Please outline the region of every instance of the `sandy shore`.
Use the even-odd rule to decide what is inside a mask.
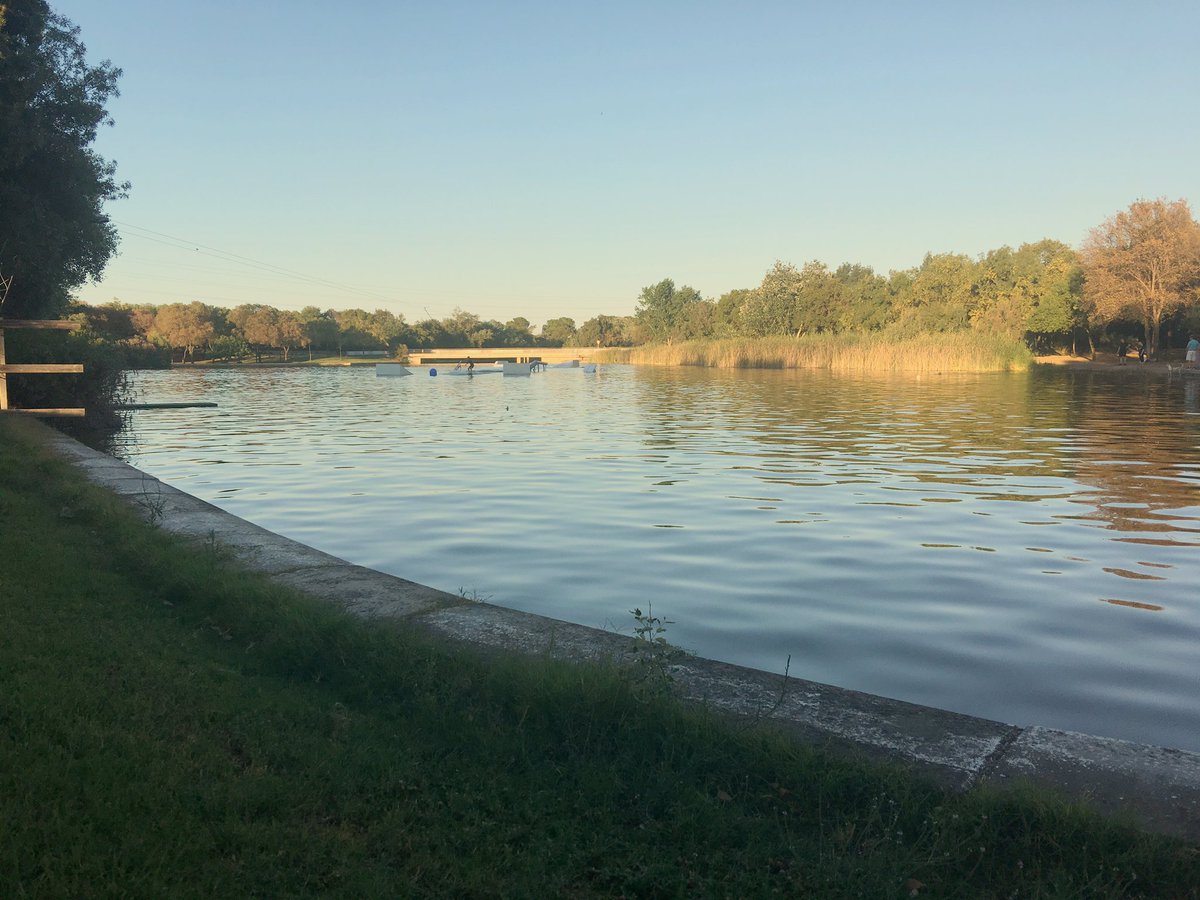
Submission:
[[[1035,363],[1041,365],[1075,366],[1097,368],[1121,368],[1117,354],[1110,352],[1098,352],[1094,359],[1084,356],[1062,355],[1035,356]],[[1171,350],[1152,361],[1140,364],[1135,356],[1128,356],[1123,367],[1143,371],[1167,372],[1167,366],[1178,367],[1184,364],[1183,351]]]

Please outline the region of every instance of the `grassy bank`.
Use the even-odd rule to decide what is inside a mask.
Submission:
[[[83,483],[73,469],[46,455],[26,423],[0,418],[0,822],[0,897],[348,896],[583,897],[639,896],[990,897],[1197,897],[1200,869],[1194,850],[1106,822],[1043,796],[983,793],[955,797],[897,771],[852,763],[755,730],[741,729],[647,693],[613,670],[539,661],[487,660],[435,645],[398,627],[363,624],[229,565],[218,545],[189,546],[140,522],[112,497]]]
[[[899,340],[877,335],[865,335],[739,338],[604,350],[596,355],[597,362],[655,365],[687,365],[732,368],[822,369],[840,373],[895,372],[927,373],[1008,371],[1028,368],[1033,357],[1025,345],[974,332],[962,332],[945,335],[931,335]]]

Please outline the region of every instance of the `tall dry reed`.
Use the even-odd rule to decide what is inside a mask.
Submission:
[[[859,373],[883,371],[929,373],[1004,371],[1027,369],[1033,357],[1023,344],[976,332],[962,332],[942,335],[924,335],[900,339],[879,335],[818,335],[794,337],[733,338],[609,349],[596,356],[598,362],[730,368],[820,369],[842,373]]]

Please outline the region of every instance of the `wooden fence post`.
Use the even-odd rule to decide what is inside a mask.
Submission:
[[[4,337],[5,330],[16,328],[65,330],[74,331],[81,327],[80,323],[62,320],[29,320],[0,318],[0,413],[20,414],[42,416],[65,416],[80,417],[85,415],[86,410],[82,408],[49,408],[45,409],[17,408],[10,406],[7,381],[7,374],[83,374],[83,364],[9,364],[6,359]]]
[[[0,369],[0,411],[8,410],[9,406],[7,384],[7,372]],[[0,328],[0,367],[3,367],[6,362],[5,347],[5,332],[3,328]]]

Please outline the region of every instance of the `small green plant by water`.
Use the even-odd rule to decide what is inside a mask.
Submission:
[[[635,620],[632,654],[638,684],[654,693],[666,692],[675,681],[670,668],[684,654],[681,649],[672,645],[665,636],[667,629],[674,621],[653,614],[652,605],[648,605],[646,612],[637,607],[630,611]]]

